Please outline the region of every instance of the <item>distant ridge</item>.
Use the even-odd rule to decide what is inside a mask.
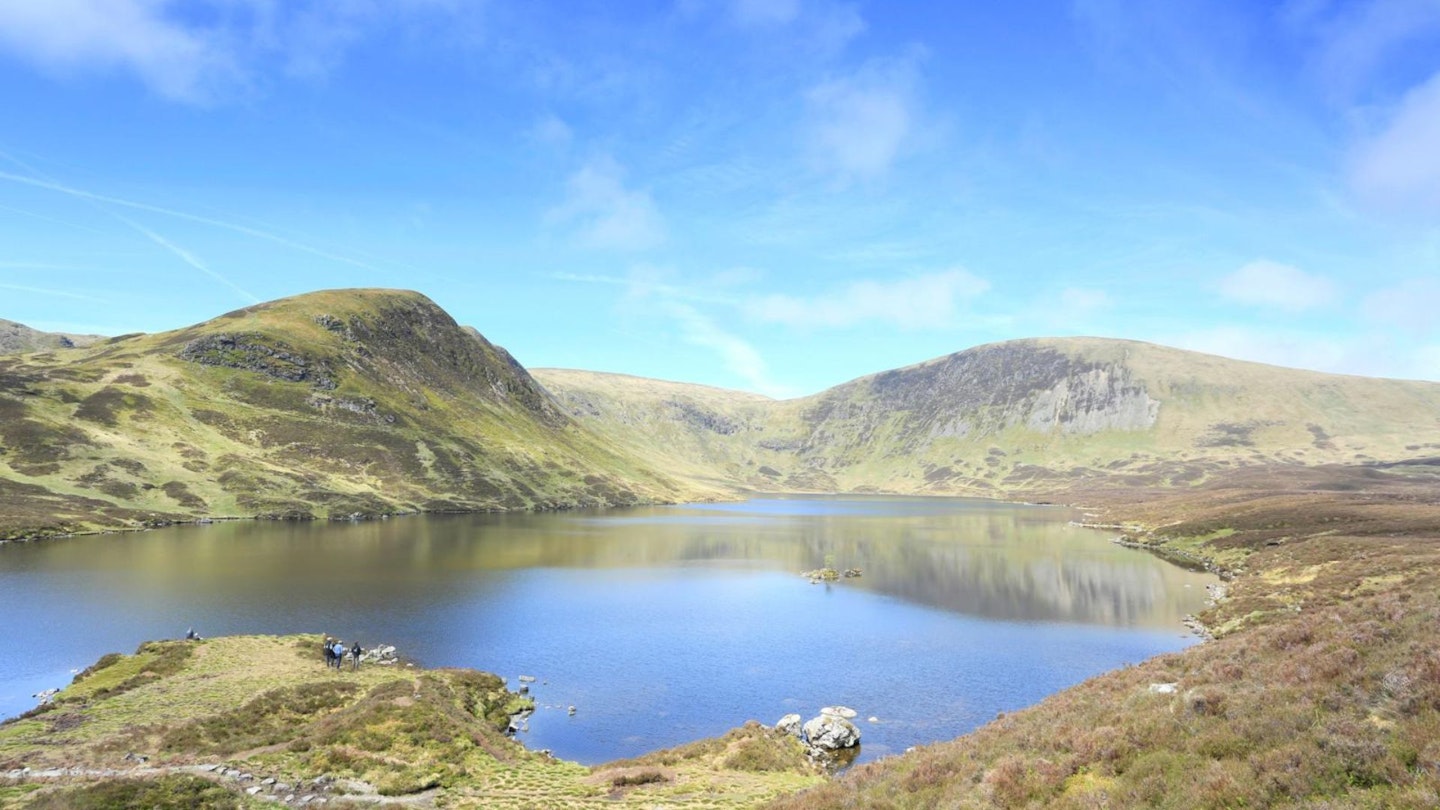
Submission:
[[[322,291],[252,306],[170,333],[119,336],[65,351],[0,354],[0,537],[226,516],[357,518],[400,512],[556,508],[734,497],[745,491],[876,492],[1052,498],[1098,486],[1189,486],[1249,466],[1394,465],[1440,457],[1440,384],[1342,376],[1277,368],[1137,342],[1096,338],[1045,338],[990,344],[850,381],[810,397],[779,401],[755,394],[613,374],[526,367],[473,328],[461,326],[423,294],[393,290]]]
[[[34,329],[18,322],[0,319],[0,354],[20,353],[87,346],[105,338],[97,335],[86,335],[46,332]]]
[[[957,494],[1052,493],[1103,480],[1134,485],[1190,485],[1239,466],[1393,463],[1440,454],[1440,384],[1368,378],[1287,369],[1133,341],[1098,338],[1042,338],[988,344],[895,370],[868,375],[809,397],[773,403],[705,395],[697,388],[670,387],[586,372],[538,370],[536,375],[578,419],[655,464],[679,466],[704,456],[711,471],[725,470],[738,485],[768,490],[801,489]]]

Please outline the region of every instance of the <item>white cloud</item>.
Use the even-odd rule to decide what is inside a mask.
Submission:
[[[903,329],[940,328],[954,325],[960,304],[989,290],[989,283],[960,268],[896,281],[858,281],[824,295],[808,298],[776,294],[755,299],[747,305],[748,313],[756,319],[798,327],[846,327],[865,322],[887,323]]]
[[[809,111],[808,142],[811,161],[821,171],[833,174],[843,181],[874,179],[884,175],[913,142],[920,124],[919,75],[918,56],[913,55],[906,58],[870,61],[853,74],[832,78],[812,88],[807,95]]]
[[[1378,134],[1361,144],[1353,158],[1350,175],[1352,184],[1362,197],[1383,207],[1420,210],[1431,213],[1440,213],[1440,145],[1440,72],[1405,95],[1386,125]]]
[[[482,2],[466,5],[447,0],[294,0],[6,0],[0,3],[0,51],[7,51],[49,73],[64,75],[119,72],[132,74],[157,94],[172,100],[194,103],[212,102],[262,85],[267,71],[312,80],[322,79],[343,62],[349,51],[369,36],[399,32],[413,37],[434,20],[445,20],[444,37],[473,28],[469,20],[482,13]],[[426,37],[431,48],[436,37]]]
[[[1361,310],[1365,317],[1379,324],[1413,334],[1422,335],[1433,334],[1440,330],[1440,279],[1430,278],[1416,278],[1371,293],[1362,301]]]
[[[231,54],[215,33],[186,26],[166,13],[169,3],[164,0],[20,0],[0,3],[0,46],[48,71],[62,73],[119,68],[134,72],[157,93],[172,99],[190,101],[206,100],[215,83],[233,81],[238,75]]]
[[[1336,299],[1337,291],[1334,283],[1327,278],[1306,273],[1296,267],[1267,260],[1257,260],[1243,266],[1219,281],[1219,290],[1226,298],[1244,304],[1276,308],[1291,312],[1299,312],[1327,305]]]
[[[666,239],[663,219],[649,192],[625,187],[623,167],[610,157],[606,156],[591,161],[568,178],[566,200],[547,214],[549,221],[569,224],[575,226],[575,237],[582,246],[610,250],[637,251],[656,247]]]

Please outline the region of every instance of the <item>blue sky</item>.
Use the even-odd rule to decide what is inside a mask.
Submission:
[[[395,0],[16,0],[0,7],[0,316],[45,329],[113,334],[176,328],[260,301],[329,287],[416,288],[531,366],[585,367],[791,396],[990,341],[1046,335],[1097,335],[1145,340],[1259,361],[1337,372],[1440,380],[1440,0],[951,3],[808,0],[657,0],[650,2]]]

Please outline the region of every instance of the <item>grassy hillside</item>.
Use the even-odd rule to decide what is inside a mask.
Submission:
[[[505,808],[676,807],[717,810],[751,806],[818,782],[821,776],[796,739],[752,725],[722,737],[628,761],[590,768],[527,750],[503,734],[512,713],[534,703],[507,690],[501,678],[477,671],[363,664],[358,671],[329,669],[321,660],[319,636],[251,637],[144,643],[134,655],[106,655],[47,705],[0,726],[0,806],[21,808],[204,807],[272,807],[286,800],[349,807],[384,805]]]
[[[542,370],[535,373],[574,417],[658,466],[680,470],[702,458],[715,479],[757,489],[1050,496],[1104,481],[1130,486],[1191,485],[1246,466],[1381,463],[1440,454],[1440,384],[1350,377],[1279,368],[1129,341],[1079,338],[1014,341],[983,346],[909,367],[867,376],[807,398],[780,402],[711,393],[708,389],[583,372]]]
[[[377,290],[321,292],[250,307],[177,332],[115,337],[87,348],[0,357],[0,538],[33,532],[216,516],[334,517],[414,510],[481,510],[614,504],[701,497],[711,493],[681,484],[606,446],[564,414],[513,358],[475,332],[462,329],[443,311],[418,293]]]

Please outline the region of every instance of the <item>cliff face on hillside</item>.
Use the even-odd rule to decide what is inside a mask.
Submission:
[[[897,437],[908,450],[941,438],[983,438],[1019,428],[1037,434],[1087,435],[1108,431],[1144,431],[1156,425],[1160,404],[1123,364],[1080,361],[1054,350],[1021,341],[972,349],[909,368],[885,372],[836,387],[815,398],[815,403],[805,409],[806,420],[816,428],[806,449],[842,449],[845,436],[854,444],[863,444],[898,419],[907,423]]]

